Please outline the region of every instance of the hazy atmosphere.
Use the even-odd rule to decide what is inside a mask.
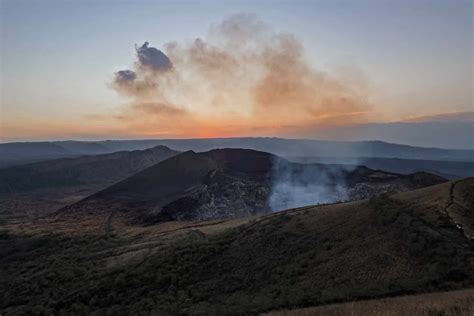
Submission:
[[[471,137],[474,121],[472,72],[473,68],[472,1],[303,1],[299,2],[269,1],[254,2],[218,1],[169,2],[163,1],[125,2],[97,1],[5,1],[1,3],[1,138],[2,142],[55,139],[185,138],[259,136],[343,140],[379,139],[397,143],[453,148],[474,148]]]
[[[474,316],[474,209],[473,0],[195,0],[0,0],[0,315],[104,315],[431,316]]]

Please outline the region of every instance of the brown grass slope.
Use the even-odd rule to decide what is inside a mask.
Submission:
[[[106,238],[101,235],[70,235],[22,236],[5,233],[0,242],[0,263],[2,271],[0,310],[7,313],[24,314],[34,311],[48,313],[110,313],[118,315],[143,313],[174,314],[245,314],[381,297],[474,287],[473,245],[466,227],[472,226],[472,216],[453,217],[451,212],[452,196],[470,212],[474,197],[470,194],[474,179],[470,178],[400,194],[356,202],[299,208],[243,221],[181,223],[181,227],[171,227],[166,223],[154,226],[125,228]]]
[[[264,315],[271,316],[344,316],[348,315],[353,316],[429,316],[437,315],[452,316],[470,316],[474,315],[474,289],[463,290],[404,296],[399,297],[379,299],[327,305],[318,307],[270,312]]]

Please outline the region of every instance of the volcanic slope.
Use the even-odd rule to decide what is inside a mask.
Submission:
[[[140,221],[148,224],[171,220],[202,220],[240,217],[270,212],[277,204],[279,210],[294,206],[290,203],[296,194],[291,189],[299,189],[309,191],[310,198],[302,204],[328,203],[345,200],[357,200],[367,198],[376,194],[399,192],[444,182],[443,178],[425,173],[402,175],[360,167],[349,169],[342,165],[306,164],[291,163],[286,160],[268,153],[242,149],[221,149],[202,153],[186,152],[166,160],[140,172],[63,210],[69,212],[120,212],[127,215],[132,221]],[[311,189],[315,190],[313,200]]]
[[[12,167],[4,169],[0,169],[0,194],[26,192],[38,189],[57,189],[85,186],[93,186],[95,190],[102,189],[112,184],[179,153],[164,146],[157,146],[152,148],[144,150],[115,152],[115,153],[51,160]]]
[[[217,314],[250,314],[268,311],[390,296],[474,287],[474,251],[471,234],[467,228],[473,225],[474,177],[402,193],[378,196],[368,200],[298,208],[253,218],[244,221],[176,222],[183,227],[170,229],[167,223],[124,230],[106,238],[101,235],[64,235],[21,236],[11,235],[0,244],[0,261],[5,277],[0,287],[3,297],[0,301],[0,311],[18,315],[33,310],[49,314],[63,313],[134,314]],[[465,208],[463,213],[452,205],[457,204]]]

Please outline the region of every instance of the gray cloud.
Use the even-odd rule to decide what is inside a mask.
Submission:
[[[127,82],[132,81],[136,79],[136,74],[134,71],[130,70],[122,70],[115,73],[116,79],[115,77],[116,82]]]
[[[160,50],[154,47],[148,47],[149,43],[145,42],[142,46],[136,48],[137,55],[140,65],[151,68],[153,70],[157,71],[168,70],[172,68],[172,64],[169,58]]]

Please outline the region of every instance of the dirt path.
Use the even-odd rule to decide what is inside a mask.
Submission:
[[[230,220],[223,220],[219,221],[210,223],[206,222],[202,223],[197,223],[195,224],[182,227],[161,232],[155,235],[156,236],[160,237],[163,236],[176,232],[183,230],[185,230],[200,227],[204,227],[217,225],[226,222]]]
[[[458,181],[453,181],[450,187],[449,193],[449,197],[448,202],[443,210],[446,215],[451,223],[467,238],[470,239],[471,237],[465,233],[463,228],[462,225],[455,220],[450,213],[449,209],[454,205],[457,205],[465,209],[467,209],[465,206],[457,202],[456,202],[454,194],[456,185],[463,180],[456,180]]]

